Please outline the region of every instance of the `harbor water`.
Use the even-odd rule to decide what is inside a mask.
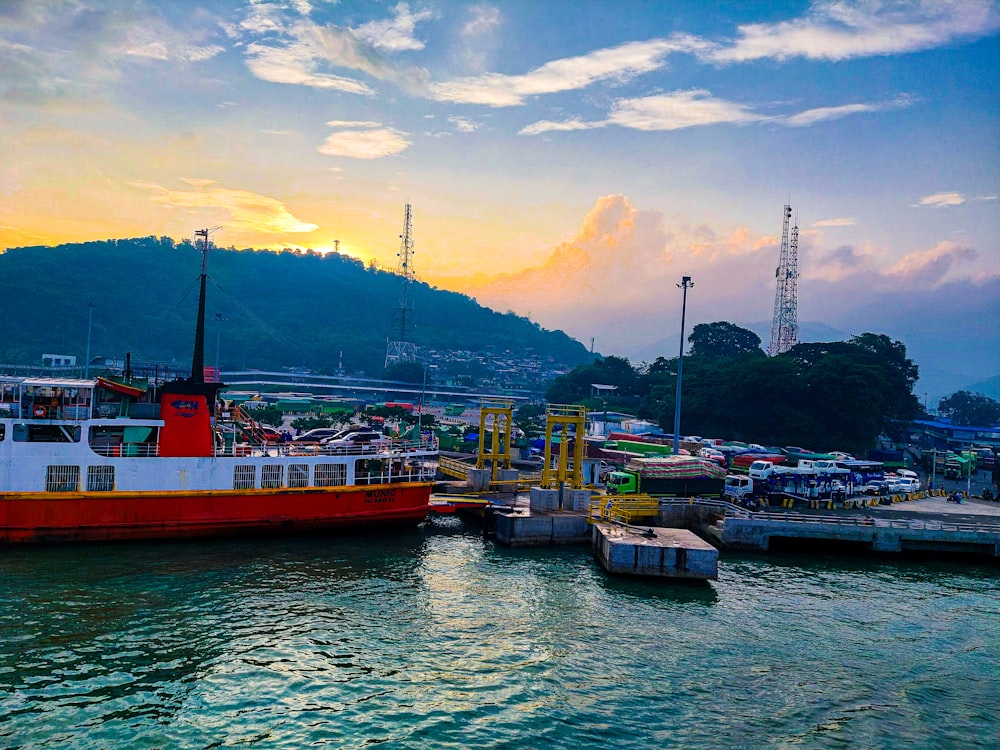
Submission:
[[[394,748],[996,748],[1000,742],[1000,570],[987,564],[825,556],[722,556],[717,582],[697,584],[610,578],[584,547],[521,550],[500,547],[453,518],[419,529],[322,537],[145,544],[70,545],[0,549],[0,748],[356,748],[378,744]]]

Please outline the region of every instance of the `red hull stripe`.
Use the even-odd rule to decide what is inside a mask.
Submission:
[[[350,487],[170,493],[147,492],[131,493],[11,493],[0,495],[0,542],[83,541],[195,537],[319,530],[353,525],[416,522],[424,519],[429,512],[430,482]]]

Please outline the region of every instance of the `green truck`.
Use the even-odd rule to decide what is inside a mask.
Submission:
[[[726,470],[708,459],[690,456],[664,456],[662,457],[634,458],[620,471],[611,472],[606,482],[607,491],[612,494],[647,494],[653,496],[696,497],[721,497],[724,489]]]

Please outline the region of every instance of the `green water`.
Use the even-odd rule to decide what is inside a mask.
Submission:
[[[994,748],[1000,745],[1000,568],[906,561],[722,556],[719,582],[695,586],[608,578],[585,548],[519,551],[496,546],[460,524],[448,523],[426,529],[347,537],[167,544],[67,546],[0,550],[0,748],[356,748],[379,743],[392,748]]]

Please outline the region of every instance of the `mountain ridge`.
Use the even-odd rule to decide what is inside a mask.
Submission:
[[[5,301],[0,310],[0,360],[12,364],[32,364],[51,351],[74,355],[82,362],[89,337],[91,355],[121,356],[126,350],[147,361],[191,361],[202,252],[189,242],[153,236],[58,245],[11,248],[0,254],[0,294]],[[342,363],[346,372],[381,374],[388,340],[394,339],[393,314],[400,304],[401,278],[341,254],[211,247],[209,254],[206,314],[206,364],[211,364],[218,351],[221,367],[298,367],[333,373]],[[469,297],[414,281],[409,290],[414,324],[406,337],[425,352],[518,353],[544,360],[554,369],[565,369],[589,360],[587,349],[562,331],[548,331],[524,317],[485,308]]]

